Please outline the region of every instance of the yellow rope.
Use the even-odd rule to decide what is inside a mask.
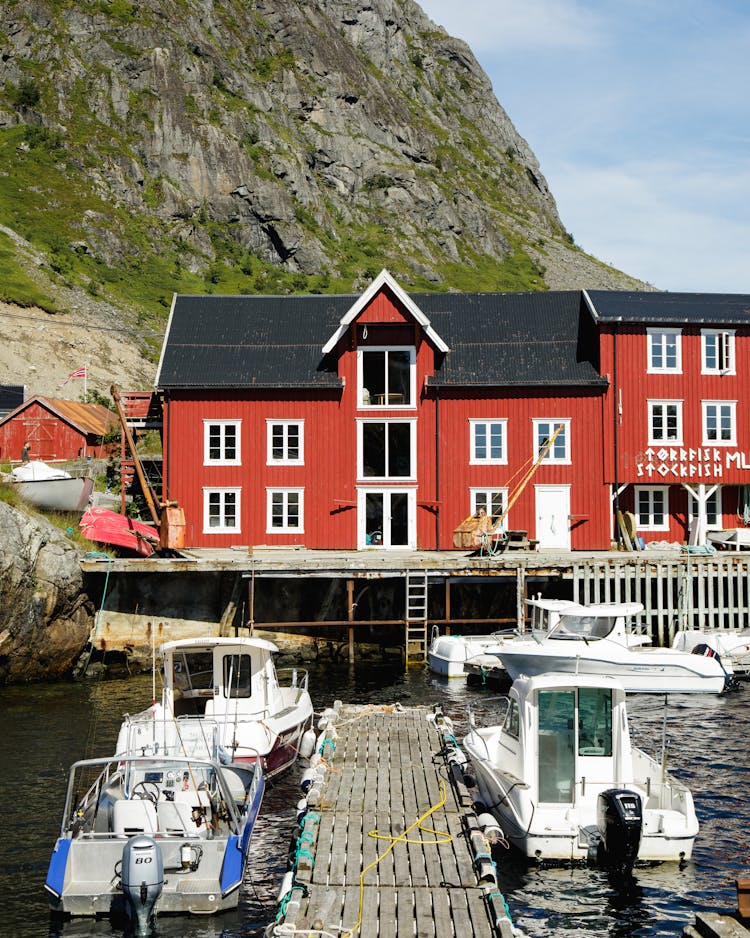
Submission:
[[[441,778],[440,783],[441,796],[440,801],[431,807],[407,828],[402,834],[397,836],[379,833],[376,829],[368,832],[368,836],[376,839],[389,840],[389,846],[361,872],[359,879],[359,916],[357,922],[347,931],[343,933],[342,938],[350,938],[361,927],[364,892],[364,876],[391,852],[398,842],[425,845],[437,845],[451,842],[453,838],[451,834],[423,826],[423,822],[431,815],[445,804],[447,797],[447,789],[445,781]],[[416,828],[436,836],[435,840],[427,841],[420,839],[409,839],[408,834]]]

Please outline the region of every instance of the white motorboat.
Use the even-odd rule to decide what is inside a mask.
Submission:
[[[509,643],[495,652],[512,679],[552,672],[583,674],[608,674],[617,678],[628,692],[702,692],[721,693],[732,679],[731,665],[723,665],[719,657],[687,653],[668,648],[645,648],[633,643],[649,640],[644,636],[629,635],[625,627],[626,612],[613,615],[614,603],[580,607],[585,613],[564,611],[559,622],[547,633],[533,633],[530,639]],[[620,610],[634,609],[640,611],[640,604],[619,604]]]
[[[41,461],[31,461],[13,469],[10,474],[11,481],[22,498],[39,509],[72,512],[83,512],[87,506],[94,487],[94,479],[87,474],[75,476],[62,469],[52,467]]]
[[[312,702],[307,687],[307,672],[296,669],[275,670],[273,655],[279,649],[272,642],[256,638],[204,637],[167,642],[159,650],[163,660],[163,688],[161,699],[137,715],[126,715],[119,732],[116,753],[129,755],[150,754],[186,755],[232,762],[255,761],[256,754],[260,756],[266,777],[270,778],[289,768],[300,754],[310,756],[314,742]]]
[[[697,629],[678,630],[675,634],[672,644],[672,648],[687,652],[694,652],[697,648],[706,653],[706,648],[718,655],[726,666],[730,664],[735,676],[750,676],[750,629],[726,629],[712,628],[703,630]]]
[[[435,625],[432,632],[428,653],[428,668],[435,673],[449,678],[462,677],[467,673],[476,673],[488,668],[496,668],[501,665],[492,653],[520,635],[516,629],[500,630],[488,634],[470,635],[441,635]],[[561,611],[577,605],[570,600],[537,598],[525,601],[531,610],[531,629],[547,630],[558,621]]]
[[[210,760],[175,758],[161,754],[149,757],[115,757],[79,761],[71,768],[61,829],[50,861],[45,884],[53,911],[79,917],[127,913],[136,935],[150,934],[153,916],[158,913],[213,913],[235,908],[266,783],[260,760],[240,765],[222,765]]]
[[[497,725],[478,727],[473,717],[464,744],[484,804],[495,815],[507,839],[528,857],[554,862],[590,861],[617,868],[630,868],[635,861],[679,861],[690,858],[699,827],[689,789],[666,772],[665,765],[630,744],[625,690],[614,678],[601,675],[546,674],[516,679],[506,700],[505,715]]]

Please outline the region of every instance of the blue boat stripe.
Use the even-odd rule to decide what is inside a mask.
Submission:
[[[67,838],[59,838],[52,853],[45,883],[45,888],[57,898],[61,897],[64,885],[65,875],[69,853],[72,841]]]

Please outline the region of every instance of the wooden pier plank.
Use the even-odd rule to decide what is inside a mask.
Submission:
[[[352,929],[362,913],[358,935],[376,938],[491,938],[496,933],[476,875],[462,819],[463,811],[451,783],[439,733],[422,708],[390,712],[385,708],[346,708],[342,708],[336,748],[324,778],[314,843],[315,861],[307,896],[303,897],[293,926],[309,928],[325,909],[326,924],[333,931]],[[409,828],[408,843],[398,839]],[[383,839],[368,836],[375,829]],[[421,817],[426,831],[416,826]]]

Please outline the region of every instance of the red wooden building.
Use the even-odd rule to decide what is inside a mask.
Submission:
[[[106,457],[112,448],[102,443],[102,439],[117,423],[117,417],[105,407],[98,404],[87,404],[66,400],[35,396],[26,400],[9,413],[0,419],[0,460],[7,462],[21,462],[24,444],[28,443],[30,459],[50,462],[71,460],[79,458],[95,458]]]
[[[497,518],[511,501],[505,527],[528,532],[541,548],[608,549],[615,534],[615,510],[634,512],[642,539],[684,541],[712,526],[735,527],[742,486],[750,483],[750,430],[741,378],[750,351],[748,298],[576,291],[520,294],[407,294],[384,270],[361,296],[175,296],[156,381],[164,409],[164,496],[185,509],[187,546],[290,545],[334,549],[450,549],[459,522],[480,509]],[[525,485],[521,484],[546,441],[560,428],[553,444]]]

